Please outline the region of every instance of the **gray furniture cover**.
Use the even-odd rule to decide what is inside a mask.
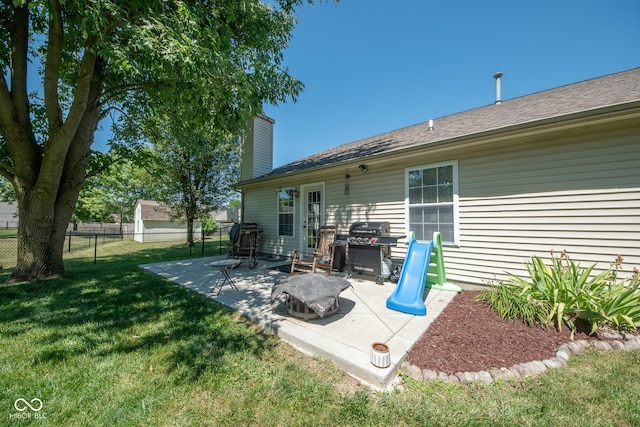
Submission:
[[[322,318],[333,305],[341,292],[352,285],[345,279],[340,277],[312,273],[290,276],[285,280],[280,283],[275,284],[272,289],[271,299],[273,303],[279,295],[286,294],[302,302]]]

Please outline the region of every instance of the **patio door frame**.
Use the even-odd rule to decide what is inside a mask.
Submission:
[[[300,192],[299,233],[299,250],[303,252],[309,252],[314,246],[309,240],[309,231],[307,222],[309,217],[309,194],[315,192],[319,192],[320,196],[319,210],[318,214],[319,218],[315,223],[315,231],[312,235],[317,237],[318,227],[326,224],[325,211],[325,186],[324,182],[315,182],[317,183],[312,183],[300,185]]]

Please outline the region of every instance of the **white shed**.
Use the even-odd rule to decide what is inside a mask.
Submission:
[[[139,242],[166,241],[186,241],[187,231],[186,221],[179,219],[172,219],[168,208],[156,201],[142,200],[137,200],[134,212],[134,240]],[[199,236],[202,229],[202,225],[201,221],[194,221],[194,236]]]

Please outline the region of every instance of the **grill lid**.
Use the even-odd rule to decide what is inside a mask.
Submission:
[[[389,234],[390,225],[389,222],[353,222],[349,229],[349,235],[352,237],[363,237],[384,236],[388,236]]]

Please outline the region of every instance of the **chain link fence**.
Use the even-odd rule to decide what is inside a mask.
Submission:
[[[93,231],[68,229],[64,244],[63,253],[65,264],[78,262],[98,264],[101,259],[108,259],[134,252],[145,251],[152,252],[154,261],[196,257],[223,255],[228,252],[229,232],[232,225],[223,224],[213,233],[202,232],[194,236],[194,245],[187,244],[187,235],[185,231],[134,233],[129,231],[115,232],[108,227]],[[15,267],[17,258],[17,230],[0,230],[0,269],[10,269]]]

